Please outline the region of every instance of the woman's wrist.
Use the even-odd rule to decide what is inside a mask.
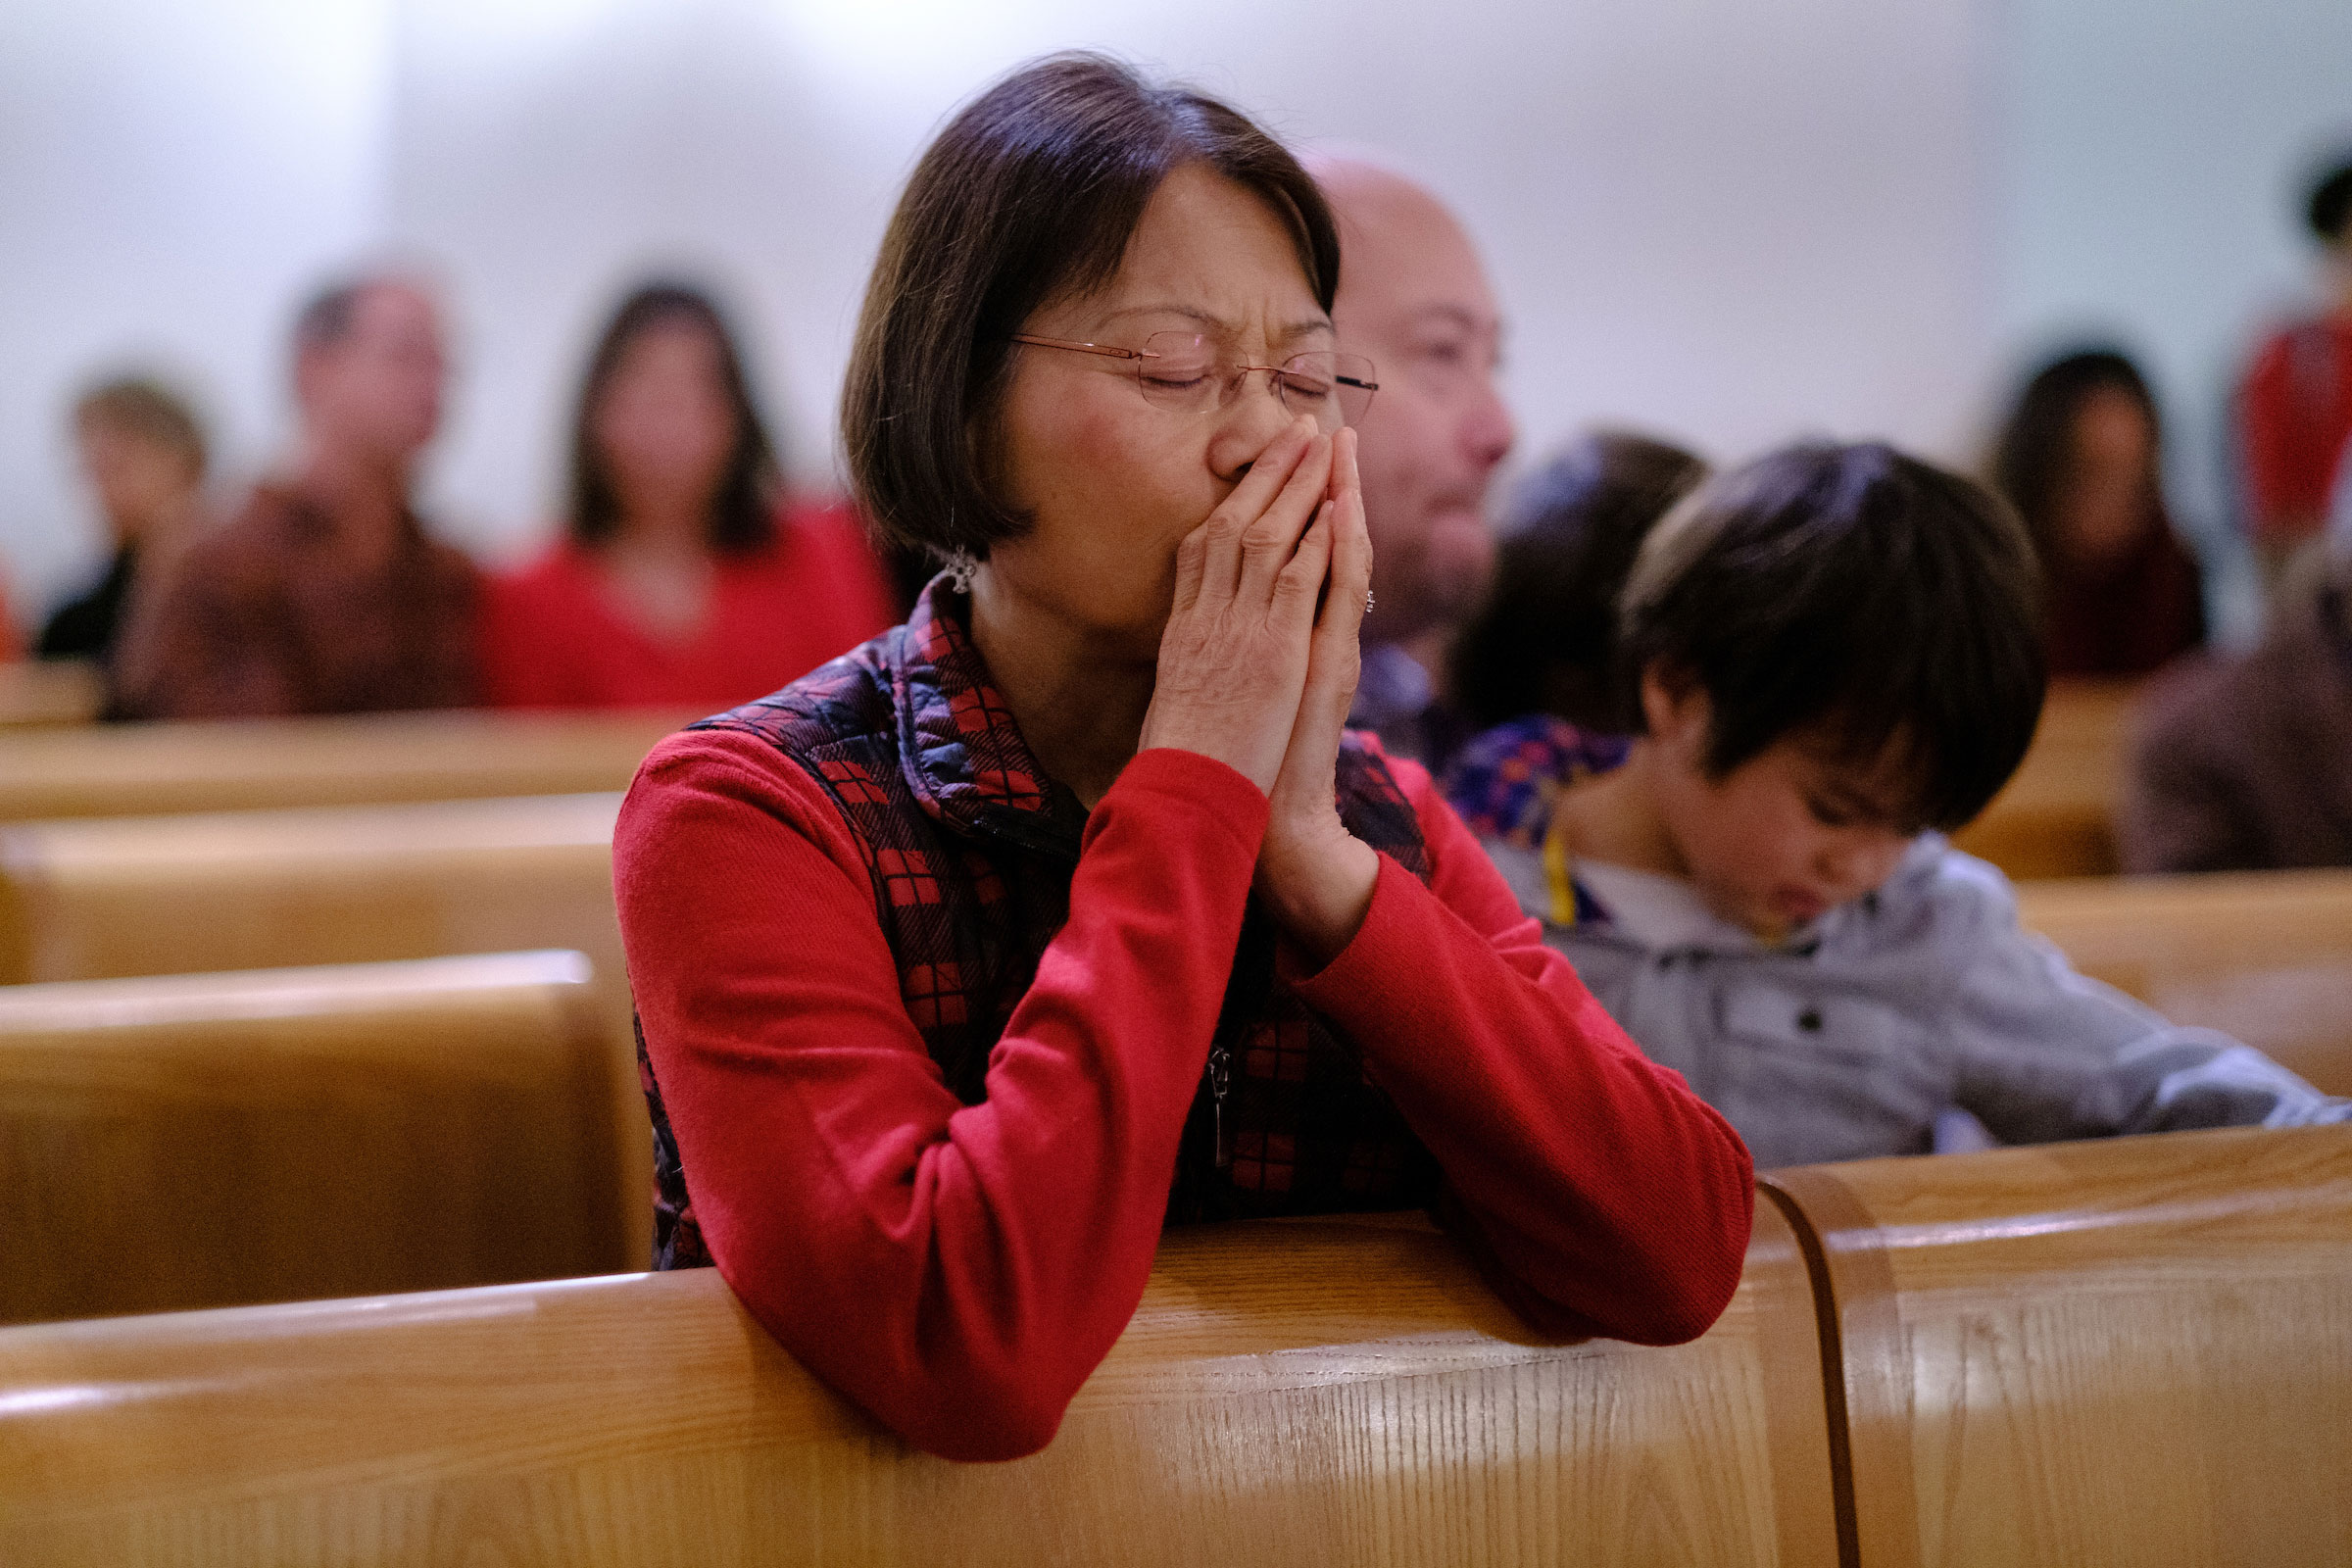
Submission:
[[[1366,918],[1380,873],[1379,853],[1333,822],[1331,829],[1302,842],[1270,830],[1260,861],[1259,893],[1279,927],[1310,964],[1318,969],[1333,961],[1354,938]]]

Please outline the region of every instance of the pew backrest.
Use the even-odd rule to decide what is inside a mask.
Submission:
[[[389,959],[550,947],[579,948],[611,978],[621,972],[611,887],[610,843],[619,796],[583,795],[0,824],[0,982],[66,980]]]
[[[1305,1222],[1210,1227],[1170,1234],[1137,1317],[1042,1454],[1004,1465],[958,1465],[914,1453],[813,1382],[751,1321],[711,1270],[343,1303],[0,1331],[0,1558],[62,1564],[114,1561],[140,1547],[147,1562],[627,1564],[1305,1564],[1527,1562],[1829,1565],[1837,1561],[1816,1328],[1802,1261],[1780,1216],[1763,1203],[1745,1284],[1721,1324],[1690,1347],[1535,1342],[1436,1232]]]
[[[379,964],[0,988],[0,1181],[9,1218],[0,1228],[0,1322],[81,1317],[553,1278],[628,1266],[629,1228],[619,1207],[611,1050],[581,955],[551,952]]]
[[[624,1152],[619,1183],[633,1226],[630,1263],[650,1255],[652,1155],[642,1097],[637,1087],[625,964],[612,891],[610,839],[620,796],[598,794],[0,824],[0,982],[40,982],[377,961],[532,949],[573,949],[590,957],[616,1091],[609,1113]]]
[[[1955,846],[1999,867],[2018,880],[2113,874],[2120,861],[2112,824],[2122,783],[2135,682],[2061,682],[2051,687],[2034,742],[2014,777],[1978,819],[1954,835]]]
[[[1778,1171],[1764,1179],[1805,1234],[1830,1294],[1842,1389],[1836,1392],[1860,1568],[1950,1568],[1978,1564],[2088,1568],[2238,1562],[2299,1568],[2352,1562],[2352,1127],[2189,1133]]]
[[[79,660],[24,660],[0,662],[0,735],[10,736],[29,728],[84,724],[96,718],[106,698],[103,679],[93,662]]]
[[[625,789],[645,754],[663,736],[699,714],[664,710],[572,714],[462,711],[14,730],[0,735],[0,821],[603,792]]]
[[[2020,885],[2020,921],[2053,941],[2079,970],[2137,997],[2178,1022],[2219,1028],[2264,1051],[2331,1094],[2352,1095],[2352,871],[2325,870],[2136,877]]]

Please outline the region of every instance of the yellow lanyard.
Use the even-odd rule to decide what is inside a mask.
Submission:
[[[1543,847],[1543,861],[1546,877],[1550,923],[1560,927],[1572,927],[1577,923],[1576,901],[1564,817],[1556,809],[1547,825]]]

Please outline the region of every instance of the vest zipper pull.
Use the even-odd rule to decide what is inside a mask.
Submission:
[[[1231,1165],[1231,1153],[1226,1142],[1223,1115],[1230,1080],[1230,1051],[1221,1043],[1212,1044],[1208,1058],[1207,1071],[1212,1106],[1212,1155],[1215,1168],[1224,1169]]]

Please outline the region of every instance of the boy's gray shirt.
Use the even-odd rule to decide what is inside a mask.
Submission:
[[[2352,1101],[2330,1099],[2254,1050],[2211,1029],[2176,1027],[2132,998],[2074,972],[2051,945],[2021,930],[2010,886],[1998,871],[1929,835],[1916,842],[1880,891],[1831,910],[1799,939],[1776,949],[1721,923],[1653,946],[1606,914],[1564,927],[1549,922],[1549,889],[1540,854],[1494,841],[1486,846],[1528,913],[1545,920],[1546,941],[1569,957],[1587,986],[1651,1058],[1678,1071],[1742,1134],[1761,1168],[1930,1151],[1939,1119],[1955,1107],[1970,1113],[2003,1144],[2230,1125],[2282,1126],[2352,1119]]]

